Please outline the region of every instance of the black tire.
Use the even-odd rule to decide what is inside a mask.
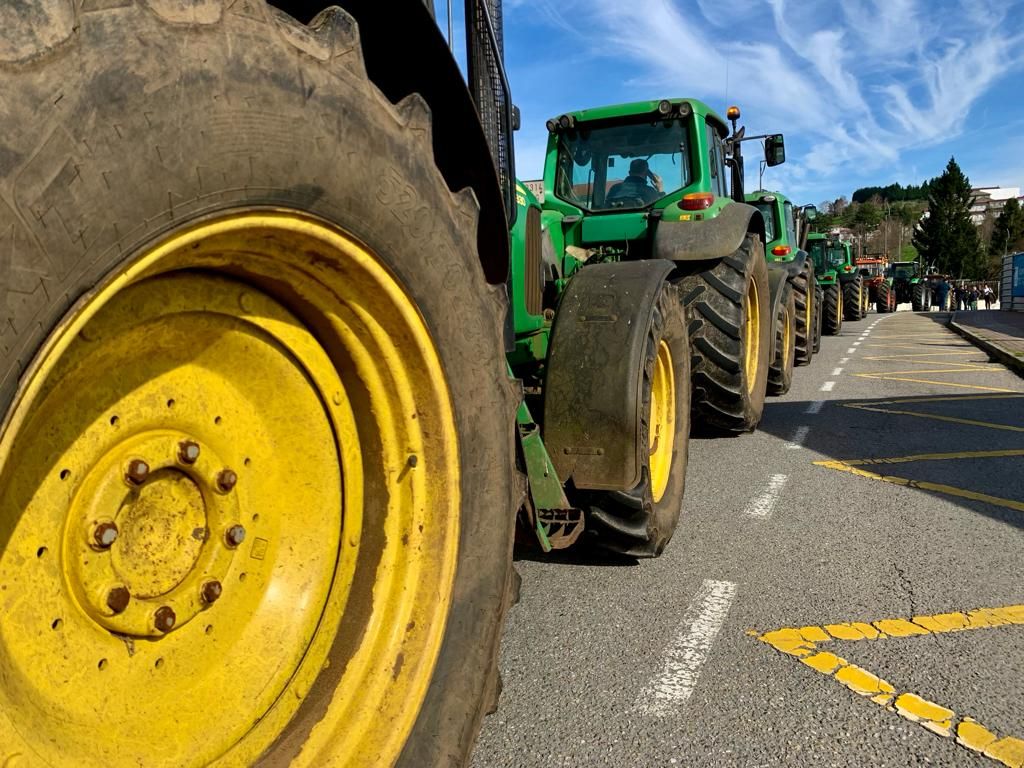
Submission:
[[[862,319],[863,315],[864,292],[863,279],[858,275],[854,280],[849,281],[842,284],[844,312],[844,320],[855,321]]]
[[[912,311],[917,312],[925,312],[930,311],[931,301],[931,295],[925,282],[919,282],[912,285],[911,294]]]
[[[843,292],[839,283],[834,283],[825,287],[823,307],[823,333],[827,335],[839,335],[843,320]]]
[[[487,285],[477,255],[477,204],[471,191],[452,194],[434,163],[429,109],[417,94],[392,105],[365,76],[354,21],[344,12],[330,8],[308,28],[254,0],[214,13],[209,2],[98,3],[91,12],[64,12],[62,4],[28,0],[6,11],[0,89],[4,95],[5,134],[0,183],[24,196],[23,217],[0,202],[0,224],[9,245],[0,261],[0,414],[4,419],[36,353],[79,298],[132,263],[142,248],[202,217],[252,207],[296,210],[345,229],[375,251],[402,284],[432,335],[448,382],[460,450],[460,526],[456,573],[440,654],[398,764],[406,766],[452,766],[467,762],[483,717],[498,693],[497,658],[505,612],[515,596],[517,579],[511,567],[513,526],[523,487],[515,471],[513,428],[518,393],[506,374],[502,326],[507,308],[504,286]],[[342,641],[361,631],[357,626],[338,633],[338,645],[292,720],[262,760],[284,764],[298,751],[347,663]],[[382,487],[367,489],[364,531],[376,537],[374,510],[384,500]],[[175,760],[157,743],[150,758],[134,750],[132,762]],[[104,729],[105,715],[98,713],[96,723],[54,724],[75,731]],[[109,745],[98,745],[95,754],[76,755],[82,766],[99,764]],[[397,678],[404,661],[379,660]],[[353,599],[373,603],[373,595],[353,593]],[[404,658],[406,670],[420,662]]]
[[[816,355],[819,351],[821,346],[822,325],[824,298],[824,291],[822,286],[815,284],[815,317],[813,348]]]
[[[791,283],[787,282],[783,287],[774,327],[775,337],[775,354],[769,369],[767,388],[768,394],[776,396],[785,394],[790,390],[795,362],[796,328],[796,316],[795,293]]]
[[[796,352],[795,360],[797,365],[806,365],[811,362],[814,352],[814,336],[817,307],[816,296],[816,283],[813,270],[813,263],[812,259],[807,259],[801,272],[792,279],[791,283],[795,302],[796,322],[795,348]]]
[[[666,344],[671,355],[676,397],[672,458],[667,483],[658,499],[652,491],[650,464],[646,460],[641,469],[641,480],[635,488],[624,492],[580,492],[580,506],[587,511],[587,529],[598,546],[618,553],[639,557],[651,557],[660,555],[671,538],[679,520],[684,497],[690,423],[690,350],[684,315],[676,287],[666,282],[657,299],[647,342],[647,352],[642,374],[643,390],[641,411],[642,444],[647,446],[650,434],[651,395],[654,371],[661,342]]]
[[[691,368],[693,387],[691,403],[694,419],[717,429],[734,432],[754,431],[762,418],[767,381],[770,323],[767,268],[762,243],[757,235],[748,234],[736,252],[723,259],[697,265],[694,273],[682,278],[679,285],[680,296],[687,311],[693,355]],[[756,290],[758,315],[756,343],[759,352],[756,366],[747,368],[744,356],[751,325],[744,313],[745,297]]]
[[[893,295],[891,287],[887,282],[883,281],[879,285],[877,289],[877,294],[876,311],[879,313],[887,313],[893,311]]]

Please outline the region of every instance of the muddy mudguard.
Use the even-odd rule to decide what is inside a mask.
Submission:
[[[559,477],[564,483],[571,479],[576,488],[600,490],[630,490],[641,480],[642,454],[649,447],[641,444],[641,376],[648,334],[658,294],[675,265],[662,259],[631,262],[600,264],[585,267],[572,278],[560,302],[551,338],[544,397],[543,437]]]
[[[742,244],[748,232],[756,232],[764,239],[764,223],[759,211],[752,206],[742,203],[730,203],[714,218],[695,221],[659,221],[654,237],[654,258],[676,261],[695,261],[722,258],[735,252]]]

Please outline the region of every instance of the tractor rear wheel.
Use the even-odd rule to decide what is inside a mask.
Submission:
[[[429,111],[418,95],[391,105],[365,76],[353,19],[332,7],[308,28],[254,0],[225,8],[203,0],[98,4],[72,18],[61,3],[26,0],[6,13],[0,87],[5,103],[5,149],[0,182],[19,196],[20,213],[0,202],[0,229],[10,241],[0,271],[0,581],[17,599],[0,613],[0,752],[51,766],[254,764],[444,766],[466,762],[482,718],[495,701],[501,622],[516,587],[510,554],[519,498],[512,428],[517,396],[506,374],[503,346],[504,288],[487,286],[477,256],[477,205],[471,192],[452,194],[434,164]]]
[[[796,317],[795,294],[791,283],[787,282],[783,287],[779,308],[774,326],[776,336],[775,345],[775,355],[769,370],[767,389],[769,395],[784,395],[790,390],[795,362],[796,331]]]
[[[839,283],[834,283],[825,287],[825,293],[823,305],[823,333],[827,335],[838,335],[841,329],[843,320],[843,292]]]
[[[755,234],[748,234],[735,253],[681,279],[679,286],[680,295],[690,317],[690,336],[694,354],[692,364],[692,410],[695,418],[715,428],[735,432],[754,431],[762,417],[766,391],[771,323],[769,316],[768,274],[761,239]]]
[[[816,355],[820,350],[821,345],[824,292],[822,286],[815,284],[815,304],[814,327],[813,350]]]
[[[917,312],[926,312],[930,310],[931,302],[931,295],[925,282],[919,282],[912,285],[911,296],[912,311]]]
[[[813,339],[817,305],[815,299],[816,290],[812,260],[807,259],[799,274],[795,276],[791,282],[795,302],[796,316],[795,355],[796,365],[805,365],[810,363],[815,353]]]
[[[844,311],[844,320],[856,321],[862,319],[863,315],[864,292],[863,279],[858,275],[855,279],[842,284]]]
[[[642,384],[641,427],[643,442],[649,448],[641,468],[641,480],[635,488],[624,492],[586,492],[582,505],[588,512],[587,529],[596,536],[596,543],[603,548],[635,557],[652,557],[661,554],[671,538],[679,520],[684,496],[690,425],[690,351],[683,311],[676,288],[666,281],[656,301],[653,318],[647,341],[647,352],[641,376]]]
[[[888,283],[883,281],[878,285],[877,292],[876,312],[881,313],[887,313],[893,311],[892,305],[894,298],[891,287]]]

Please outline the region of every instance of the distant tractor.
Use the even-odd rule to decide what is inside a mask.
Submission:
[[[895,311],[897,302],[895,294],[892,288],[892,278],[886,275],[885,262],[882,258],[869,258],[857,258],[856,263],[864,280],[865,287],[868,292],[868,301],[870,305],[874,305],[878,313],[886,313]]]
[[[839,280],[838,271],[845,262],[846,256],[844,251],[838,244],[838,240],[822,233],[811,233],[807,235],[806,247],[815,267],[816,279],[823,292],[822,303],[822,333],[826,335],[839,335],[844,317],[843,305],[844,301],[843,291]]]
[[[765,221],[766,233],[766,257],[770,266],[783,267],[791,274],[790,282],[795,308],[795,364],[800,365],[809,364],[815,351],[815,336],[819,306],[816,300],[817,287],[813,262],[799,246],[798,230],[801,217],[800,212],[784,194],[762,190],[746,195],[747,202],[759,208]],[[769,387],[773,387],[773,380],[778,380],[783,372],[778,347],[776,360],[771,369]],[[785,333],[784,324],[779,324],[779,332]]]
[[[896,304],[910,303],[914,312],[929,311],[931,304],[931,287],[922,274],[921,268],[918,262],[898,262],[891,265],[886,274],[891,280]]]

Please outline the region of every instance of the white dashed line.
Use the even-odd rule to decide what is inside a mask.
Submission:
[[[855,347],[852,347],[847,350],[846,354],[852,354],[856,352],[857,351]]]
[[[832,391],[834,387],[836,382],[832,381],[826,381],[822,386],[819,391],[827,392]]]
[[[809,405],[805,413],[810,414],[816,414],[820,412],[825,404],[825,400],[819,400],[817,401],[812,401]]]
[[[634,706],[635,710],[647,715],[662,717],[678,713],[693,693],[702,667],[706,660],[714,640],[723,625],[736,594],[737,586],[734,582],[705,580],[687,609],[677,636],[666,650],[664,667],[660,675],[649,683],[640,693]]]
[[[778,501],[779,494],[789,478],[784,474],[772,474],[769,479],[767,488],[757,497],[751,501],[744,510],[744,515],[765,519],[770,517]]]
[[[806,426],[801,426],[796,429],[791,442],[787,446],[788,449],[798,449],[802,448],[811,427]]]
[[[853,346],[855,347],[860,345],[862,342],[858,340],[858,341],[853,342]]]
[[[841,358],[839,361],[840,364],[846,364],[849,360],[849,358],[847,357],[845,358]]]
[[[831,374],[833,376],[837,376],[841,375],[844,369],[840,367],[838,367],[833,370]]]

